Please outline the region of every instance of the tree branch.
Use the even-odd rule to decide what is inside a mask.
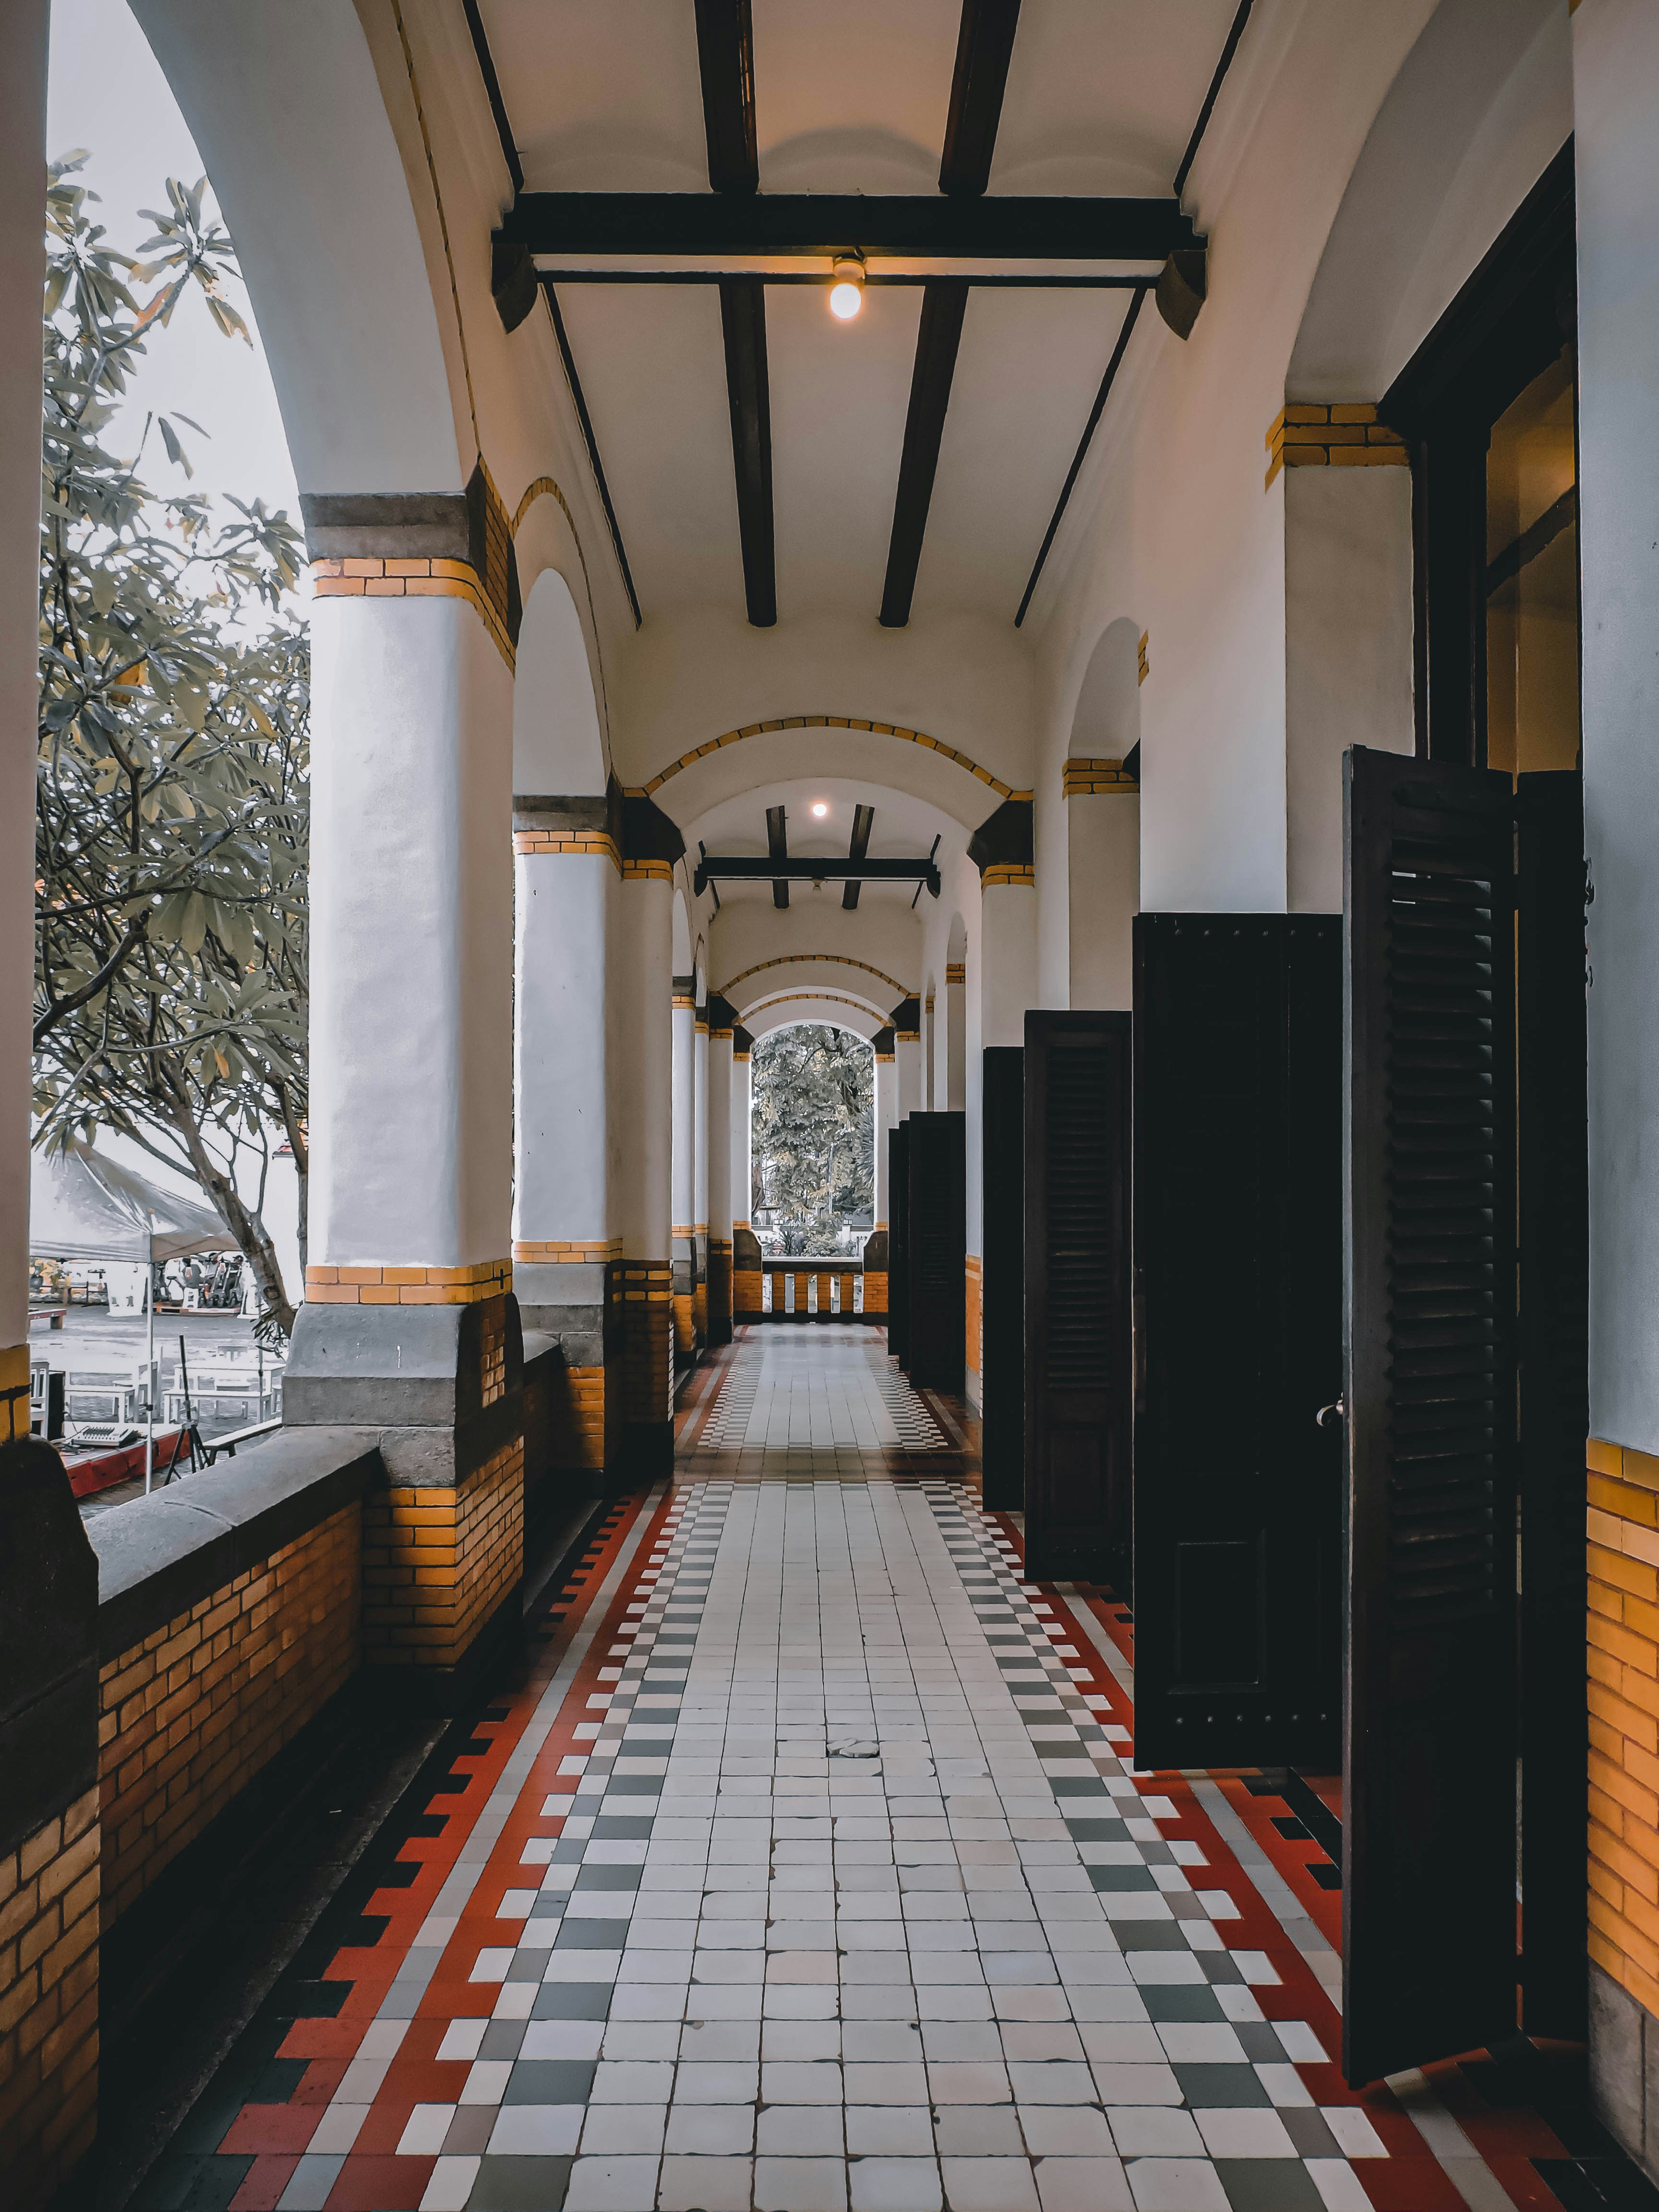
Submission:
[[[134,917],[106,962],[86,984],[64,999],[50,1000],[47,1011],[33,1025],[33,1040],[35,1048],[52,1030],[108,987],[144,936],[149,922],[149,912],[142,912]]]

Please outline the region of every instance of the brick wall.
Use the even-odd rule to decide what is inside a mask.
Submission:
[[[105,1898],[108,1918],[117,1917],[347,1680],[358,1662],[360,1510],[353,1504],[212,1594],[100,1668],[100,1759]]]
[[[965,1320],[966,1364],[975,1375],[982,1371],[982,1273],[981,1259],[970,1254],[966,1260],[965,1285]]]
[[[0,2198],[8,2204],[44,2203],[85,2154],[96,2130],[98,2037],[97,1989],[100,1877],[98,1792],[93,1789],[0,1860]]]
[[[600,1469],[604,1466],[605,1369],[601,1366],[567,1367],[553,1377],[550,1392],[550,1465],[556,1469],[570,1468]]]
[[[1591,1957],[1648,2010],[1659,2014],[1659,1457],[1592,1440],[1589,1450],[1589,1589],[1588,1644],[1590,1720],[1589,1947]]]
[[[514,1437],[456,1486],[392,1487],[369,1493],[362,1505],[362,1641],[364,1658],[375,1664],[454,1666],[523,1573],[522,1437]]]

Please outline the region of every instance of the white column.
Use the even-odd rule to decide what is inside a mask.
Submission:
[[[692,1158],[693,1316],[695,1334],[699,1343],[707,1341],[707,1291],[709,1188],[708,1164],[708,1027],[706,1006],[698,1008],[693,1037],[692,1074]]]
[[[731,1200],[733,1227],[750,1228],[751,1154],[751,1062],[749,1050],[740,1048],[734,1037],[730,1100],[730,1151]]]
[[[694,1222],[695,1083],[694,1061],[695,977],[674,976],[672,1017],[672,1141],[671,1252],[676,1358],[689,1360],[695,1348],[694,1292],[696,1273],[696,1240]]]
[[[914,1014],[915,1027],[907,1029],[898,1018],[906,1008],[896,1009],[896,1064],[897,1095],[896,1113],[900,1121],[924,1109],[925,1093],[921,1004],[915,999],[905,1003]]]
[[[313,748],[311,884],[311,1208],[307,1297],[342,1304],[391,1267],[401,1289],[410,1269],[424,1270],[426,1286],[483,1291],[494,1269],[508,1286],[512,1167],[514,887],[510,845],[512,696],[509,668],[475,605],[466,598],[319,596],[313,606]]]
[[[1659,1248],[1652,1226],[1659,1208],[1659,1018],[1654,949],[1659,933],[1659,771],[1654,747],[1655,644],[1659,630],[1659,15],[1648,0],[1594,0],[1572,15],[1578,265],[1578,524],[1583,613],[1582,705],[1587,848],[1595,896],[1589,911],[1589,1464],[1595,1475],[1650,1480],[1625,1453],[1659,1455]],[[1589,2075],[1595,2112],[1650,2170],[1659,2135],[1659,2101],[1650,2063],[1656,2026],[1646,1975],[1614,1978],[1622,1943],[1601,1945],[1590,1971]]]
[[[733,1066],[732,1030],[719,1019],[716,1007],[711,1005],[708,1050],[708,1115],[705,1153],[708,1176],[708,1273],[707,1340],[713,1346],[730,1341],[732,1313],[732,1169],[733,1144],[731,1121]],[[723,1018],[730,1021],[729,1007]]]
[[[562,813],[516,813],[515,1176],[513,1245],[515,1290],[527,1325],[558,1328],[570,1309],[586,1309],[597,1334],[605,1297],[605,1265],[610,1256],[606,1108],[608,1046],[605,1001],[608,921],[619,890],[618,864],[599,837],[585,838],[564,826]]]
[[[610,1157],[612,1237],[620,1240],[623,1259],[665,1265],[671,1248],[672,1127],[672,875],[665,862],[627,862],[618,898],[616,956],[610,964],[612,1073],[609,1099],[614,1140]]]
[[[44,276],[45,111],[49,9],[44,0],[19,0],[6,10],[0,82],[0,1443],[28,1431],[28,1265],[30,1036],[34,967],[33,950],[42,364],[40,316]]]
[[[887,1049],[883,1050],[883,1038],[877,1040],[874,1075],[874,1228],[880,1231],[889,1227],[889,1138],[898,1121],[898,1072],[891,1032],[884,1033]]]

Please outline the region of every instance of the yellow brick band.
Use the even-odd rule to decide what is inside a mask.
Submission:
[[[821,953],[799,953],[773,957],[750,966],[718,988],[718,995],[728,996],[736,987],[756,975],[783,965],[810,964],[829,964],[860,969],[873,975],[896,992],[901,998],[915,994],[914,987],[902,983],[866,962],[840,954]]]
[[[1375,405],[1368,403],[1305,404],[1287,404],[1267,430],[1264,441],[1270,458],[1263,488],[1270,487],[1283,466],[1325,465],[1352,466],[1409,465],[1410,454],[1399,434],[1377,422]]]
[[[801,1001],[844,1004],[854,1007],[868,1016],[872,1011],[866,1002],[842,994],[825,991],[811,985],[804,985],[797,990],[781,992],[750,1004],[742,1010],[745,1018],[775,1005]]]
[[[671,1224],[671,1238],[690,1240],[697,1232],[694,1224]]]
[[[316,1304],[383,1305],[459,1304],[479,1303],[512,1290],[512,1262],[505,1258],[455,1268],[425,1266],[312,1266],[306,1270],[306,1300]]]
[[[467,599],[483,620],[510,671],[516,668],[515,649],[500,614],[470,563],[444,558],[398,559],[364,556],[317,560],[311,564],[314,597],[373,599],[449,597]]]
[[[1143,631],[1138,641],[1137,650],[1138,671],[1138,684],[1144,684],[1149,676],[1149,631]]]
[[[981,890],[994,887],[1014,887],[1035,889],[1035,866],[1001,863],[987,866],[981,879]]]
[[[621,1257],[622,1239],[605,1241],[548,1240],[544,1241],[514,1240],[511,1255],[514,1264],[574,1264],[604,1263]]]
[[[676,993],[672,994],[672,1006],[676,1010],[695,1012],[696,1003],[694,995]]]
[[[945,969],[945,980],[948,986],[953,983],[965,983],[965,963],[948,963]]]
[[[1079,757],[1066,760],[1062,771],[1062,795],[1066,799],[1082,795],[1098,795],[1110,793],[1138,793],[1139,787],[1138,778],[1126,770],[1121,759]]]
[[[672,883],[673,875],[672,863],[659,859],[624,860],[622,866],[623,879],[638,879],[658,880]]]
[[[366,1496],[362,1508],[362,1641],[365,1658],[378,1664],[448,1666],[459,1662],[522,1572],[522,1438],[513,1438],[456,1487],[392,1488]]]
[[[759,735],[805,728],[840,728],[891,737],[934,752],[961,767],[1002,798],[1030,800],[1033,795],[1030,790],[1015,790],[989,773],[964,753],[926,733],[912,729],[862,719],[824,714],[811,714],[755,723],[726,732],[679,757],[644,785],[628,795],[650,796],[670,779],[708,755]]]
[[[623,863],[615,841],[603,831],[584,830],[514,830],[513,842],[515,854],[526,856],[541,855],[593,855],[606,858],[620,873]]]
[[[1592,1439],[1588,1445],[1588,1591],[1587,1647],[1589,1717],[1589,1955],[1650,2011],[1659,2011],[1659,1456]]]
[[[898,1030],[895,1031],[896,1042],[907,1042],[921,1043],[921,1030]]]

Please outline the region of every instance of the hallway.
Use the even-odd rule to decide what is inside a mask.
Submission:
[[[1264,1781],[1137,1775],[1129,1765],[1133,1679],[1121,1607],[1080,1593],[1022,1585],[1017,1525],[980,1511],[971,1480],[699,1480],[730,1393],[732,1430],[774,1435],[766,1404],[892,1395],[875,1332],[744,1330],[683,1434],[676,1483],[621,1502],[533,1637],[528,1678],[471,1725],[444,1795],[403,1803],[374,1850],[380,1886],[324,1921],[132,2202],[136,2212],[228,2206],[235,2212],[1410,2212],[1644,2201],[1601,2194],[1533,2112],[1516,2109],[1508,2067],[1444,2066],[1352,2094],[1334,2066],[1337,1901],[1310,1875],[1306,1832]]]

